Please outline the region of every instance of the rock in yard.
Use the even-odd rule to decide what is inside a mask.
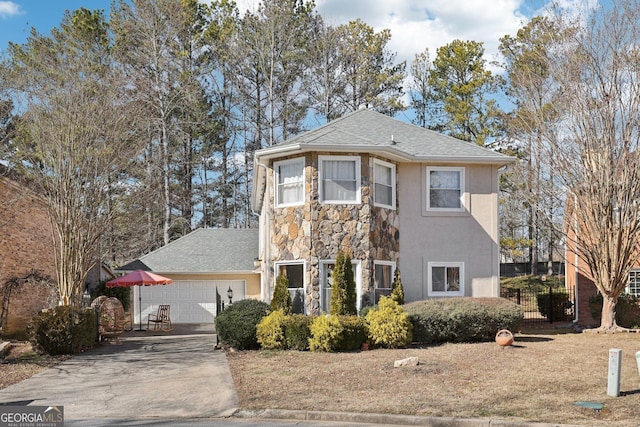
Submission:
[[[398,360],[397,359],[394,363],[394,368],[398,367],[409,366],[417,366],[419,363],[418,357],[407,357],[409,358]]]

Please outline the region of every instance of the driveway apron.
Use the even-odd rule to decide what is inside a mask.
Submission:
[[[82,354],[76,355],[58,365],[15,385],[0,390],[0,405],[64,406],[64,420],[78,420],[104,418],[117,419],[222,417],[231,415],[237,409],[238,401],[231,375],[224,352],[214,349],[216,336],[209,328],[196,325],[177,325],[171,333],[136,332],[125,333],[121,338],[122,345],[106,344]]]

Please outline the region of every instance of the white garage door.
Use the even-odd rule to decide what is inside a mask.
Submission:
[[[176,280],[171,285],[141,286],[134,287],[134,299],[135,323],[139,323],[139,306],[142,306],[142,323],[145,328],[148,314],[155,314],[160,304],[170,304],[171,320],[174,323],[212,323],[216,314],[216,287],[223,301],[228,302],[227,291],[230,287],[234,293],[233,299],[236,300],[245,298],[245,280],[216,281]]]

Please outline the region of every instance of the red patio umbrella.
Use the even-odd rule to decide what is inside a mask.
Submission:
[[[106,287],[112,288],[113,287],[149,286],[158,285],[167,285],[173,283],[172,279],[156,274],[142,270],[137,270],[117,278],[109,281],[106,283]],[[139,292],[139,331],[142,330],[142,315],[141,296],[141,292]]]

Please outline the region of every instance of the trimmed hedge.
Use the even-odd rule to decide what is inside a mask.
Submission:
[[[367,337],[367,325],[365,320],[361,317],[353,315],[326,315],[316,317],[310,327],[311,335],[309,342],[309,347],[311,351],[323,351],[327,352],[352,351],[360,348],[363,342],[365,342]]]
[[[632,295],[621,294],[618,299],[615,310],[615,315],[616,323],[620,326],[628,328],[636,328],[640,327],[640,298]],[[603,299],[602,295],[599,293],[589,298],[589,309],[594,320],[600,323],[602,313]]]
[[[305,351],[309,351],[309,340],[311,337],[310,327],[315,318],[314,316],[308,316],[301,314],[294,314],[285,317],[284,324],[285,345],[286,349],[292,350]]]
[[[459,298],[433,299],[406,304],[404,307],[408,314],[413,326],[413,342],[428,343],[459,342],[477,342],[493,340],[498,330],[502,329],[517,330],[522,322],[524,315],[522,308],[518,305],[501,298],[480,298],[463,297]]]
[[[545,317],[554,321],[564,321],[572,319],[573,315],[567,312],[567,308],[571,308],[571,301],[568,292],[563,289],[555,289],[551,288],[546,290],[546,292],[541,292],[536,295],[537,303],[539,312]]]
[[[269,304],[261,301],[250,299],[245,299],[234,303],[216,316],[215,321],[216,332],[221,342],[225,345],[241,350],[259,349],[260,348],[257,338],[257,326],[260,322],[267,314],[270,308]]]
[[[407,312],[391,297],[382,296],[376,309],[370,310],[365,316],[368,326],[368,336],[374,346],[386,348],[397,348],[404,347],[412,342],[412,325],[409,319]]]
[[[258,324],[256,330],[258,342],[263,349],[282,350],[286,348],[285,333],[285,327],[284,323],[286,317],[284,309],[276,309],[263,318]]]
[[[29,340],[37,350],[52,355],[74,354],[96,345],[98,336],[97,325],[97,316],[94,309],[86,309],[79,312],[73,312],[69,306],[57,306],[57,307],[38,313],[32,320],[27,329]]]

